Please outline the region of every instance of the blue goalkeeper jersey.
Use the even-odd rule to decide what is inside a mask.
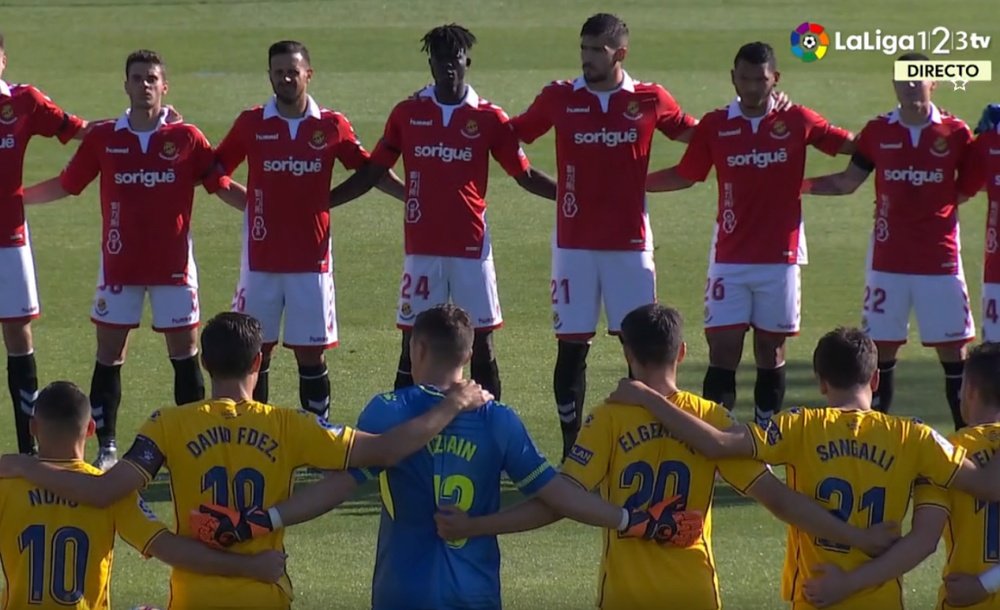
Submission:
[[[459,414],[428,446],[390,469],[355,469],[350,472],[358,482],[379,478],[382,507],[372,591],[373,610],[501,609],[500,586],[500,555],[496,536],[448,542],[438,537],[433,517],[439,505],[453,504],[475,516],[496,512],[501,506],[501,473],[506,473],[523,494],[532,495],[555,477],[557,473],[536,447],[516,413],[505,405],[492,401],[477,410]],[[374,397],[359,416],[357,430],[380,434],[429,410],[445,397],[441,392],[431,386],[414,386]]]

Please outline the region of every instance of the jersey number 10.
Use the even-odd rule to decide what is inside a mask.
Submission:
[[[264,496],[264,477],[258,470],[251,468],[245,468],[238,470],[230,479],[227,469],[223,466],[213,466],[202,477],[201,492],[212,491],[212,503],[233,508],[241,511],[256,507],[263,508]]]
[[[34,524],[25,528],[18,537],[18,548],[21,553],[28,553],[28,585],[29,604],[42,604],[45,596],[45,569],[47,564],[51,566],[48,582],[49,593],[54,601],[62,605],[76,605],[83,597],[89,549],[89,539],[86,532],[78,528],[69,526],[56,529],[47,545],[46,525]]]

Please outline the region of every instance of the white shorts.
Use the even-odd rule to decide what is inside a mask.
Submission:
[[[971,312],[967,288],[963,274],[951,275],[914,275],[882,272],[868,269],[866,276],[862,318],[862,328],[876,342],[903,344],[907,341],[911,308],[915,310],[922,343],[927,347],[970,342],[975,336],[974,322]]]
[[[710,264],[705,292],[705,318],[704,323],[706,331],[736,328],[745,329],[751,326],[759,331],[792,336],[798,334],[800,328],[801,306],[801,294],[800,267],[795,264]]]
[[[595,336],[602,299],[603,301],[610,334],[619,334],[622,319],[635,308],[656,302],[656,274],[652,251],[608,251],[554,248],[552,258],[552,276],[550,287],[553,311],[553,325],[557,338],[569,340],[585,340]]]
[[[497,280],[491,249],[485,246],[483,258],[477,259],[439,256],[409,255],[404,256],[404,268],[400,286],[400,294],[397,315],[397,327],[406,330],[411,329],[415,318],[418,314],[436,305],[450,302],[466,311],[469,315],[475,328],[481,332],[500,328],[503,323],[497,288]]]
[[[155,332],[173,332],[198,327],[200,320],[197,271],[194,262],[190,259],[188,276],[186,285],[157,285],[151,286],[129,285],[109,285],[105,283],[103,269],[99,269],[98,284],[95,295],[91,315],[92,321],[97,325],[129,329],[140,327],[145,294],[149,293],[152,315],[152,325]]]
[[[39,317],[40,310],[36,278],[31,247],[26,233],[26,244],[20,247],[0,248],[0,322],[13,322],[26,321]]]
[[[982,296],[983,342],[1000,342],[1000,284],[994,283],[984,283]]]
[[[330,348],[337,345],[338,339],[333,272],[278,273],[251,271],[244,262],[232,305],[233,311],[245,313],[257,319],[262,324],[265,344],[272,345],[278,343],[281,320],[284,311],[284,345],[291,348],[300,347]]]

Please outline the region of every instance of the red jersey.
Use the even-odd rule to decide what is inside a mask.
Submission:
[[[184,285],[187,280],[190,246],[190,224],[195,187],[201,182],[211,194],[229,181],[217,170],[211,146],[205,137],[195,126],[184,123],[166,123],[164,109],[156,129],[148,132],[135,132],[130,129],[127,113],[118,119],[95,123],[60,176],[61,187],[76,196],[100,174],[100,191],[102,218],[102,262],[105,281],[110,285]]]
[[[0,79],[0,165],[3,169],[0,173],[0,247],[18,247],[26,244],[25,217],[23,202],[23,171],[25,154],[30,138],[35,135],[50,137],[57,136],[64,144],[74,137],[83,125],[83,121],[77,117],[66,113],[37,89],[29,85],[8,84]]]
[[[970,176],[970,188],[981,189],[985,183],[988,201],[985,241],[984,283],[1000,283],[1000,128],[979,134],[973,143],[967,165]]]
[[[510,125],[509,119],[502,109],[479,97],[470,85],[463,101],[457,105],[442,105],[435,100],[433,86],[428,86],[413,97],[398,104],[390,115],[382,138],[372,154],[372,162],[391,168],[402,154],[406,176],[407,199],[404,226],[405,250],[408,254],[479,258],[488,239],[485,218],[487,184],[491,154],[509,175],[517,176],[528,170],[529,164]]]
[[[661,85],[633,81],[626,73],[622,85],[614,91],[598,92],[589,90],[582,76],[573,81],[556,81],[545,87],[526,111],[511,121],[516,133],[522,141],[530,143],[554,127],[556,132],[556,158],[558,169],[558,187],[556,241],[559,248],[606,250],[648,250],[653,247],[646,206],[645,183],[653,134],[657,129],[674,140],[697,122],[683,113],[671,95]]]
[[[932,106],[931,119],[922,127],[910,127],[901,123],[898,109],[869,121],[860,133],[854,162],[865,169],[876,171],[876,215],[871,263],[873,270],[902,274],[933,275],[957,274],[960,269],[960,252],[957,195],[968,190],[968,178],[961,171],[973,137],[964,122]]]
[[[338,160],[348,169],[358,169],[368,161],[369,155],[359,142],[350,123],[344,115],[321,107],[309,96],[305,116],[299,119],[286,119],[279,114],[274,97],[267,104],[243,111],[215,152],[226,174],[230,174],[246,159],[248,163],[247,203],[245,217],[245,248],[250,270],[268,272],[327,272],[330,268],[330,232],[329,193],[334,164]]]
[[[712,262],[746,264],[806,263],[800,192],[805,166],[807,146],[811,145],[830,155],[835,155],[850,138],[848,131],[831,125],[813,110],[797,105],[783,111],[769,110],[764,116],[750,118],[743,115],[738,101],[733,101],[729,106],[706,114],[695,128],[695,132],[677,169],[677,173],[688,181],[705,181],[712,166],[716,168],[719,194]]]

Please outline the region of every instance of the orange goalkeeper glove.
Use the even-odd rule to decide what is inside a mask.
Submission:
[[[701,512],[684,510],[681,496],[672,496],[652,506],[647,510],[631,510],[628,526],[621,532],[624,537],[636,537],[655,541],[660,544],[667,544],[680,547],[692,546],[702,535],[704,521]]]
[[[272,532],[274,528],[268,512],[258,507],[254,507],[245,511],[236,511],[227,507],[213,504],[201,504],[198,510],[192,510],[189,516],[189,523],[192,531],[197,538],[208,545],[219,547],[228,547],[236,543],[243,542]]]

